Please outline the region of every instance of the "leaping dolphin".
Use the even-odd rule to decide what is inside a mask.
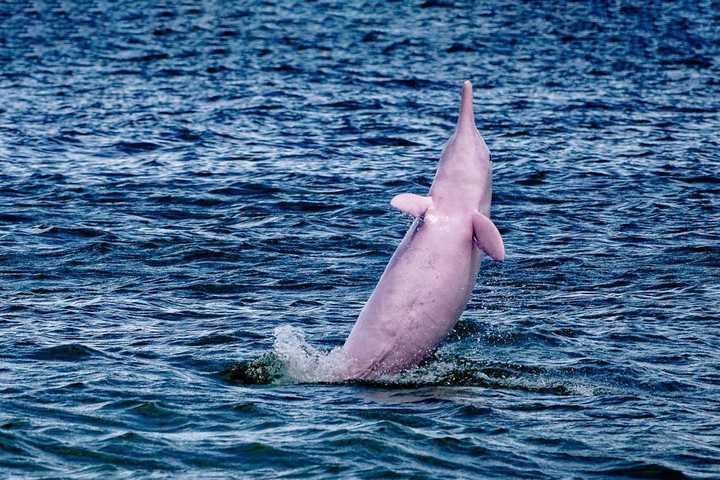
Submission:
[[[490,219],[492,188],[492,166],[488,147],[475,126],[471,83],[465,80],[462,91],[459,116],[455,130],[443,150],[437,171],[428,196],[405,193],[395,196],[391,201],[392,206],[416,218],[390,260],[374,291],[364,307],[342,349],[347,362],[343,375],[348,379],[366,379],[399,372],[416,365],[435,349],[457,322],[471,295],[484,254],[498,261],[505,259],[504,245],[499,231]]]

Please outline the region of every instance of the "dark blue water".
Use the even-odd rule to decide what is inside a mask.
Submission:
[[[524,5],[498,1],[466,6],[451,1],[379,2],[202,2],[14,1],[0,3],[0,478],[720,478],[720,6],[715,2],[553,2]],[[341,345],[410,220],[389,208],[390,197],[404,191],[425,193],[441,148],[454,126],[460,85],[465,78],[475,82],[475,114],[495,160],[494,218],[505,239],[507,262],[484,264],[468,310],[444,346],[419,369],[372,383],[328,384],[329,350]]]

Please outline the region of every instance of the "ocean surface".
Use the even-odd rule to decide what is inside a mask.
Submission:
[[[435,0],[405,2],[35,1],[0,2],[0,479],[450,478],[487,479],[720,478],[720,5],[716,2],[459,2]],[[494,219],[505,239],[506,262],[484,261],[472,300],[454,332],[429,360],[412,371],[371,382],[331,383],[332,350],[341,345],[411,220],[388,206],[393,194],[428,190],[442,146],[454,128],[461,85],[466,78],[474,82],[477,123],[494,155]]]

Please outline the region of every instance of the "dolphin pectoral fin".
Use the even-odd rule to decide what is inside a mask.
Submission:
[[[495,260],[500,261],[504,260],[505,254],[504,246],[502,238],[497,228],[491,220],[486,216],[476,211],[472,217],[474,240],[475,245],[482,251]]]
[[[432,204],[432,198],[428,196],[424,196],[408,193],[404,193],[395,196],[390,202],[392,206],[407,214],[417,217],[423,214]]]

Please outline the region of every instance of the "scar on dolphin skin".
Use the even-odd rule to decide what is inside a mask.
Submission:
[[[430,191],[426,196],[403,192],[390,201],[392,206],[416,219],[391,258],[373,293],[361,312],[341,350],[349,360],[343,373],[345,379],[369,379],[388,373],[396,373],[415,366],[436,348],[458,321],[472,292],[483,255],[499,261],[505,258],[504,243],[497,228],[490,218],[492,191],[492,173],[491,154],[475,123],[472,83],[465,81],[462,88],[458,119],[454,131],[444,146]],[[432,292],[432,301],[422,301],[416,297],[419,292]]]

